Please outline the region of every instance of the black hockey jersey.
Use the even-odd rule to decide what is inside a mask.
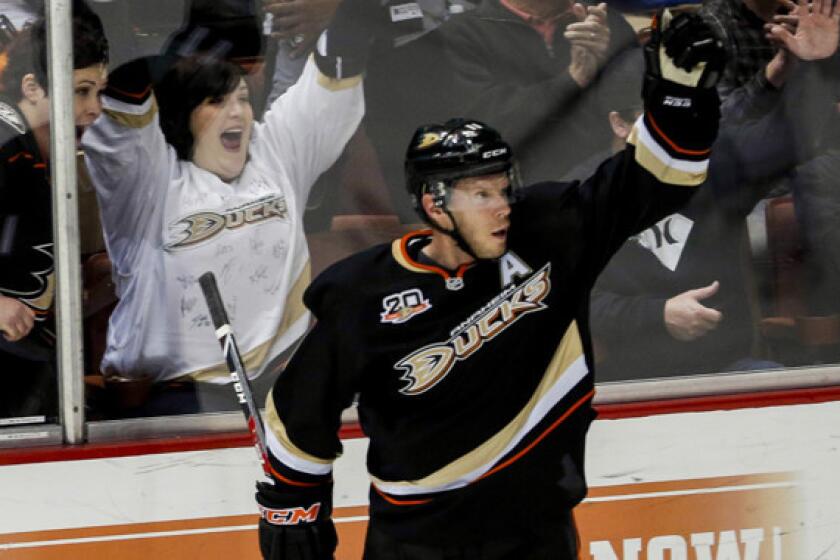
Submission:
[[[14,104],[0,100],[0,295],[16,298],[35,310],[37,323],[29,337],[35,342],[52,344],[54,340],[52,318],[54,291],[54,273],[51,188],[47,166],[25,119]]]
[[[607,161],[584,183],[544,183],[525,188],[512,208],[507,251],[499,260],[485,261],[450,272],[422,262],[418,254],[431,232],[417,232],[349,258],[324,271],[306,291],[305,302],[319,320],[269,395],[265,419],[271,467],[282,491],[308,500],[319,483],[329,488],[332,460],[340,454],[340,413],[358,393],[359,419],[370,440],[367,465],[372,479],[370,522],[400,540],[442,545],[474,542],[502,532],[548,530],[586,495],[583,471],[584,437],[594,414],[591,405],[594,390],[592,354],[588,328],[589,292],[600,270],[628,236],[644,229],[683,205],[704,177],[705,159],[679,160],[665,152],[641,118],[626,151]]]

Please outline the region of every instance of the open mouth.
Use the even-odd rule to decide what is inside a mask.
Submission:
[[[507,235],[508,229],[509,228],[505,227],[496,230],[491,233],[492,236],[497,239],[501,240],[505,240]]]
[[[237,151],[241,148],[243,133],[242,129],[232,129],[223,132],[221,135],[221,142],[224,148],[229,151]]]

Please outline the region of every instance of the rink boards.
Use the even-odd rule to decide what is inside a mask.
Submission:
[[[723,411],[673,414],[595,422],[590,437],[586,460],[591,493],[576,512],[582,538],[582,558],[596,560],[828,560],[840,558],[840,402]],[[258,558],[252,485],[260,470],[252,448],[230,448],[0,466],[0,559],[43,559]],[[366,439],[345,439],[345,454],[336,464],[336,520],[341,542],[338,559],[359,559],[367,517],[367,478],[363,467]]]

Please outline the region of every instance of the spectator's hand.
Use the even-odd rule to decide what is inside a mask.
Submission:
[[[10,298],[0,295],[0,332],[2,332],[5,339],[11,342],[16,342],[27,336],[34,326],[35,318],[35,314],[33,310],[15,298]]]
[[[607,23],[607,3],[602,3],[598,5],[585,8],[580,4],[574,4],[572,11],[579,21],[568,25],[564,32],[564,36],[572,45],[583,47],[588,50],[600,61],[605,62],[610,42],[610,30]]]
[[[799,0],[799,4],[787,16],[776,16],[773,23],[768,26],[768,34],[771,41],[786,49],[800,60],[819,60],[827,58],[836,52],[840,35],[840,10],[834,6],[832,0],[815,0],[813,4],[807,4],[805,0]]]
[[[298,58],[311,50],[320,35],[330,22],[341,0],[290,0],[288,1],[271,1],[266,3],[264,9],[273,14],[273,29],[272,36],[277,39],[291,41],[294,47],[290,53],[290,58]]]
[[[796,58],[792,55],[784,48],[780,48],[768,63],[765,68],[765,77],[777,90],[783,86],[790,74],[796,63]]]
[[[578,21],[567,26],[564,32],[564,37],[571,43],[571,60],[569,68],[569,72],[573,79],[582,87],[588,86],[606,60],[610,41],[610,32],[607,22],[607,3],[601,3],[596,6],[585,7],[581,4],[577,3],[572,6],[572,13],[577,17]]]
[[[722,318],[722,313],[714,309],[704,306],[699,302],[714,295],[719,290],[719,281],[714,281],[710,285],[681,293],[666,301],[664,309],[664,318],[666,329],[673,338],[682,341],[691,341],[701,337],[717,327]]]

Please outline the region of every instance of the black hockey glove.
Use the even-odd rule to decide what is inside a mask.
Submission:
[[[308,488],[290,493],[283,492],[279,488],[289,489],[286,485],[276,487],[264,482],[258,482],[256,497],[260,510],[259,539],[261,552],[264,560],[332,560],[337,543],[337,535],[331,518],[332,510],[331,498],[332,484],[326,483],[313,488]]]
[[[646,112],[671,141],[687,153],[706,150],[711,146],[717,134],[717,122],[720,117],[719,108],[720,102],[715,86],[719,80],[726,62],[726,55],[722,42],[716,38],[708,24],[697,14],[682,13],[674,17],[668,9],[659,11],[653,19],[651,39],[644,49],[646,65],[646,71],[643,92]]]
[[[315,60],[321,73],[331,78],[342,79],[353,77],[362,74],[366,66],[369,50],[375,36],[387,27],[388,19],[388,11],[381,0],[342,0],[330,24],[316,43]]]
[[[722,43],[714,34],[711,28],[698,14],[682,13],[674,17],[668,9],[658,11],[653,19],[651,38],[644,48],[647,67],[646,79],[659,80],[663,79],[690,87],[711,88],[715,86],[721,77],[726,60],[726,53]]]

